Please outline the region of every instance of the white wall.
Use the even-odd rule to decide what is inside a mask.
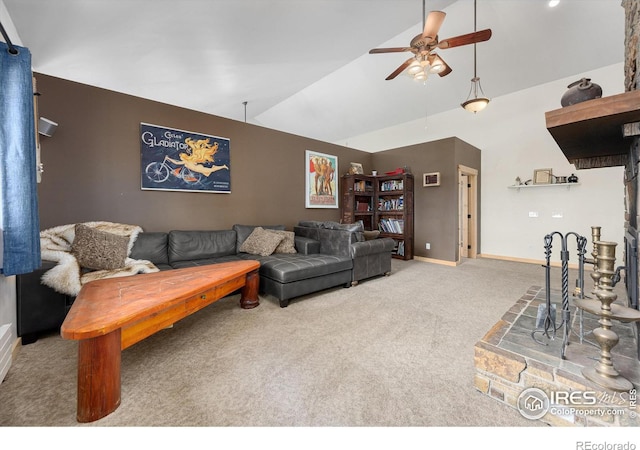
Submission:
[[[602,226],[602,239],[618,242],[616,257],[621,261],[624,232],[624,192],[622,167],[579,170],[569,163],[546,128],[545,112],[560,108],[560,99],[570,83],[586,76],[602,87],[604,97],[624,92],[624,69],[621,63],[493,99],[485,111],[474,115],[460,108],[368,134],[354,137],[336,143],[373,152],[455,136],[482,150],[481,186],[481,254],[525,259],[544,260],[543,237],[554,230],[563,233],[574,231],[588,238],[588,254],[591,250],[591,226]],[[580,186],[566,187],[545,187],[516,190],[507,188],[519,176],[523,181],[532,178],[534,169],[551,167],[555,175],[570,175],[574,172],[579,178]],[[560,241],[555,238],[553,259],[559,258]],[[569,250],[575,263],[575,240],[569,239]],[[538,213],[539,218],[529,218],[530,211]],[[552,218],[553,213],[561,213],[563,218]]]

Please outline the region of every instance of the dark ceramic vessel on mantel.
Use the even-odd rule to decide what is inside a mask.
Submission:
[[[564,107],[579,103],[585,101],[602,97],[602,89],[597,83],[592,83],[590,78],[582,78],[582,79],[574,82],[568,85],[568,89],[562,97],[561,100],[561,105]]]

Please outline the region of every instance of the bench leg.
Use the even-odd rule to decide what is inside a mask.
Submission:
[[[110,333],[94,338],[79,341],[78,364],[77,420],[82,423],[92,422],[104,417],[116,410],[120,404],[121,398],[121,378],[120,374],[121,362],[121,330],[117,329]]]
[[[259,288],[259,278],[258,271],[256,270],[246,274],[246,278],[245,285],[242,287],[241,292],[240,304],[243,309],[249,309],[257,307],[259,304],[259,298],[258,294]]]

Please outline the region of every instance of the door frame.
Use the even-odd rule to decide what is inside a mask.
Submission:
[[[468,223],[468,237],[469,246],[467,258],[474,259],[478,256],[478,220],[477,216],[478,212],[478,170],[462,165],[458,165],[458,201],[460,201],[461,195],[460,188],[463,175],[468,177],[468,210],[471,217]],[[460,250],[460,235],[462,227],[462,221],[466,219],[462,217],[462,205],[458,204],[458,221],[457,254],[457,263],[461,262],[462,258]]]

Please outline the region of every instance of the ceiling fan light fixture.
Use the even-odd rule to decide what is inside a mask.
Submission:
[[[420,62],[416,60],[415,60],[408,66],[407,70],[407,74],[413,76],[418,73],[424,70]]]
[[[413,76],[413,77],[415,81],[426,81],[426,80],[428,77],[428,72],[422,71],[417,73]]]
[[[440,73],[445,70],[445,64],[439,58],[435,58],[432,62],[430,67],[429,70],[430,73],[436,74]]]

